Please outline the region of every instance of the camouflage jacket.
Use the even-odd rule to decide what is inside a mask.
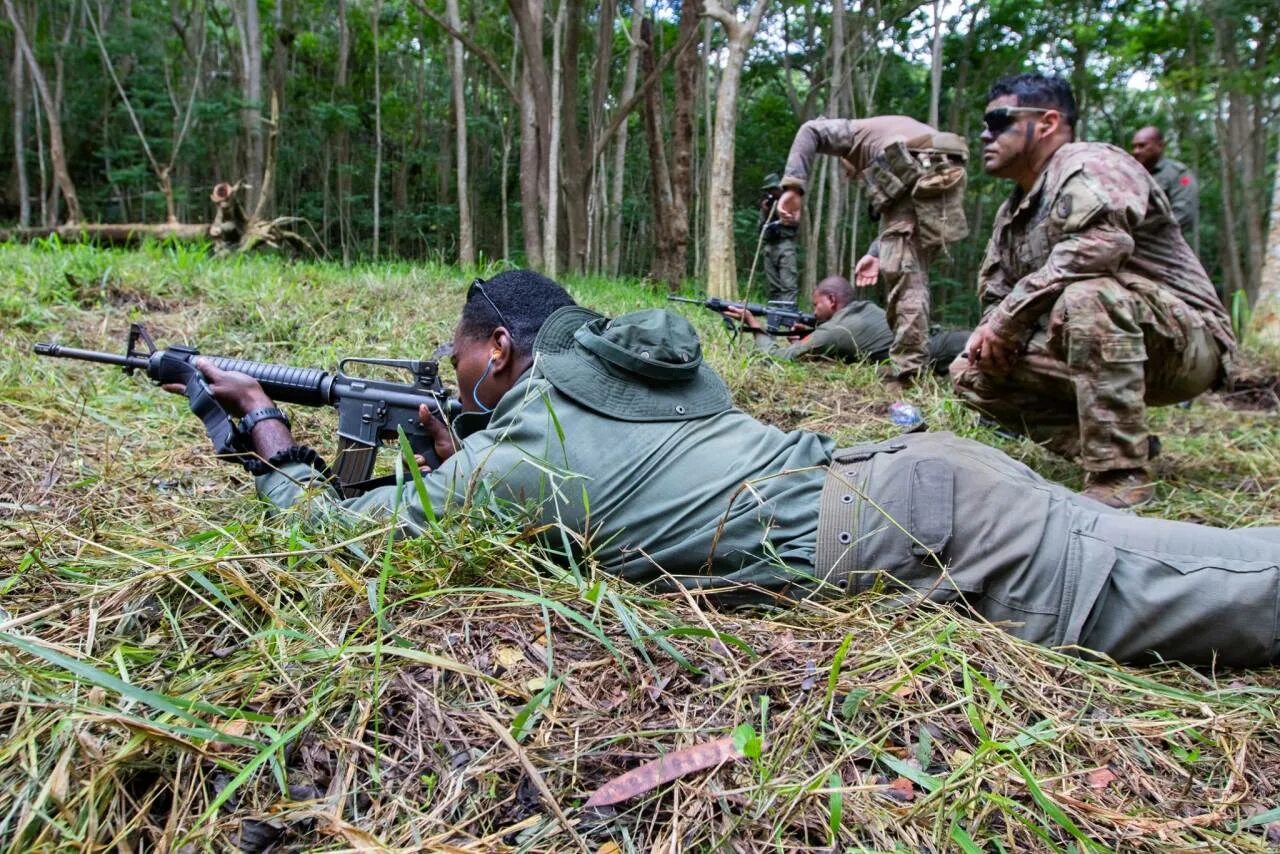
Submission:
[[[1113,275],[1133,291],[1171,296],[1195,312],[1213,334],[1229,363],[1236,346],[1229,316],[1201,264],[1180,232],[1168,199],[1145,169],[1123,150],[1105,143],[1078,142],[1062,146],[1051,158],[1029,193],[1016,189],[998,211],[979,277],[979,293],[985,321],[999,337],[1022,342],[1071,282]],[[1153,317],[1153,323],[1172,322],[1169,318]]]

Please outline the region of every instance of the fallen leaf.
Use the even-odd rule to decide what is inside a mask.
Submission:
[[[495,657],[498,665],[506,669],[510,670],[523,659],[523,653],[519,648],[512,646],[502,646],[497,649]]]
[[[727,761],[743,758],[734,745],[733,735],[728,735],[712,741],[678,750],[646,763],[611,780],[596,790],[586,803],[586,807],[606,806],[627,800],[683,776],[715,766]]]
[[[1087,781],[1088,786],[1093,789],[1104,789],[1112,782],[1117,779],[1117,775],[1108,768],[1105,767],[1096,769],[1088,774]]]
[[[609,840],[598,848],[596,854],[622,854],[622,850],[618,843]]]
[[[914,800],[915,794],[915,790],[911,781],[904,777],[898,777],[888,784],[885,793],[895,800],[907,802]]]

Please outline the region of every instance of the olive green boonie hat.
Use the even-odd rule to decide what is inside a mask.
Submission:
[[[760,189],[765,190],[780,189],[780,175],[775,172],[767,175]]]
[[[680,315],[658,309],[635,311],[612,320],[578,307],[565,307],[550,315],[535,341],[537,364],[542,375],[561,393],[585,407],[618,420],[639,422],[685,420],[705,417],[733,408],[729,392],[715,372],[703,363],[699,339],[691,325]]]

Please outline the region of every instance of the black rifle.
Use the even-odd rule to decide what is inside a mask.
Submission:
[[[213,356],[204,357],[223,370],[241,372],[254,377],[273,401],[311,407],[332,406],[338,411],[338,455],[333,470],[345,494],[349,496],[368,489],[378,446],[384,441],[396,438],[402,427],[415,453],[423,456],[431,468],[439,464],[431,436],[419,420],[419,404],[423,404],[448,423],[461,411],[461,404],[447,393],[438,377],[438,362],[433,360],[343,358],[337,372]],[[218,455],[243,455],[247,452],[228,415],[213,397],[194,362],[200,351],[193,347],[179,344],[158,350],[143,324],[133,323],[130,328],[125,355],[71,348],[50,342],[34,344],[35,354],[123,366],[127,375],[141,369],[156,384],[184,384],[191,409],[202,421]],[[354,377],[343,373],[347,365],[352,363],[383,366],[408,371],[413,377],[412,384]]]
[[[729,308],[743,309],[755,316],[765,318],[765,333],[772,335],[793,335],[812,330],[818,325],[815,315],[798,311],[797,304],[791,301],[769,301],[764,307],[758,304],[729,302],[718,298],[710,298],[705,300],[673,296],[668,296],[668,300],[701,305],[713,311],[720,313]],[[726,324],[732,329],[736,329],[730,319],[726,317]]]

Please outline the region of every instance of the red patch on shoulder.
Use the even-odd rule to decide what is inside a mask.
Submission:
[[[1185,175],[1180,178],[1180,184],[1183,186],[1188,186],[1193,182],[1190,176]]]

